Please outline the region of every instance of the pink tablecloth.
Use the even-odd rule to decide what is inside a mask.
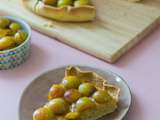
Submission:
[[[112,65],[99,60],[67,46],[52,39],[33,31],[32,38],[32,46],[31,55],[27,62],[15,69],[6,71],[0,71],[0,120],[18,120],[18,106],[21,94],[26,86],[36,77],[47,70],[56,68],[56,67],[68,64],[79,64],[93,66],[101,68],[107,68],[114,72],[119,74],[126,80],[130,87],[132,91],[133,95],[133,104],[129,113],[126,120],[160,120],[160,93],[159,95],[160,89],[160,27],[155,31],[142,42],[124,56],[116,63]]]

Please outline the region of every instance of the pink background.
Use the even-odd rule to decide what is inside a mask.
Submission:
[[[22,65],[16,69],[4,71],[0,71],[0,120],[18,120],[18,108],[20,97],[25,87],[36,77],[42,73],[48,70],[53,69],[60,66],[68,64],[78,64],[91,66],[101,68],[106,68],[110,70],[119,74],[126,80],[130,87],[133,95],[133,103],[130,111],[126,119],[127,120],[159,120],[160,110],[160,93],[159,95],[160,89],[160,27],[150,35],[142,42],[120,59],[117,63],[113,64],[109,64],[88,55],[54,40],[54,39],[47,37],[37,32],[33,31],[32,38],[32,46],[31,55],[29,59]]]

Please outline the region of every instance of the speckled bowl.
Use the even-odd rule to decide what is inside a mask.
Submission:
[[[0,51],[0,70],[4,70],[14,68],[18,66],[24,62],[25,60],[26,62],[26,60],[29,55],[30,45],[31,29],[29,25],[24,21],[15,17],[7,16],[3,16],[11,20],[12,21],[14,21],[18,23],[22,26],[23,31],[27,32],[28,34],[28,36],[26,40],[20,45],[14,48],[8,50]]]

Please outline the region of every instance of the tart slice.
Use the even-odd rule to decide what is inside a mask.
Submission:
[[[110,84],[100,76],[94,72],[81,71],[79,68],[75,67],[68,67],[65,72],[65,76],[60,84],[54,84],[50,89],[48,94],[48,98],[49,102],[45,104],[45,105],[38,109],[33,113],[33,120],[96,120],[108,114],[113,112],[117,109],[118,105],[118,100],[120,89],[116,86]]]
[[[91,21],[95,19],[96,14],[96,10],[94,4],[93,6],[89,0],[23,0],[23,5],[25,6],[33,12],[41,16],[49,18],[54,20],[66,22],[80,22]]]

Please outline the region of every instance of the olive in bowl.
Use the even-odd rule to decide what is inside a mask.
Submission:
[[[29,25],[24,21],[15,17],[7,16],[2,16],[4,17],[0,17],[0,70],[8,69],[16,67],[21,64],[28,58],[29,54],[30,47],[30,43],[31,29]]]

